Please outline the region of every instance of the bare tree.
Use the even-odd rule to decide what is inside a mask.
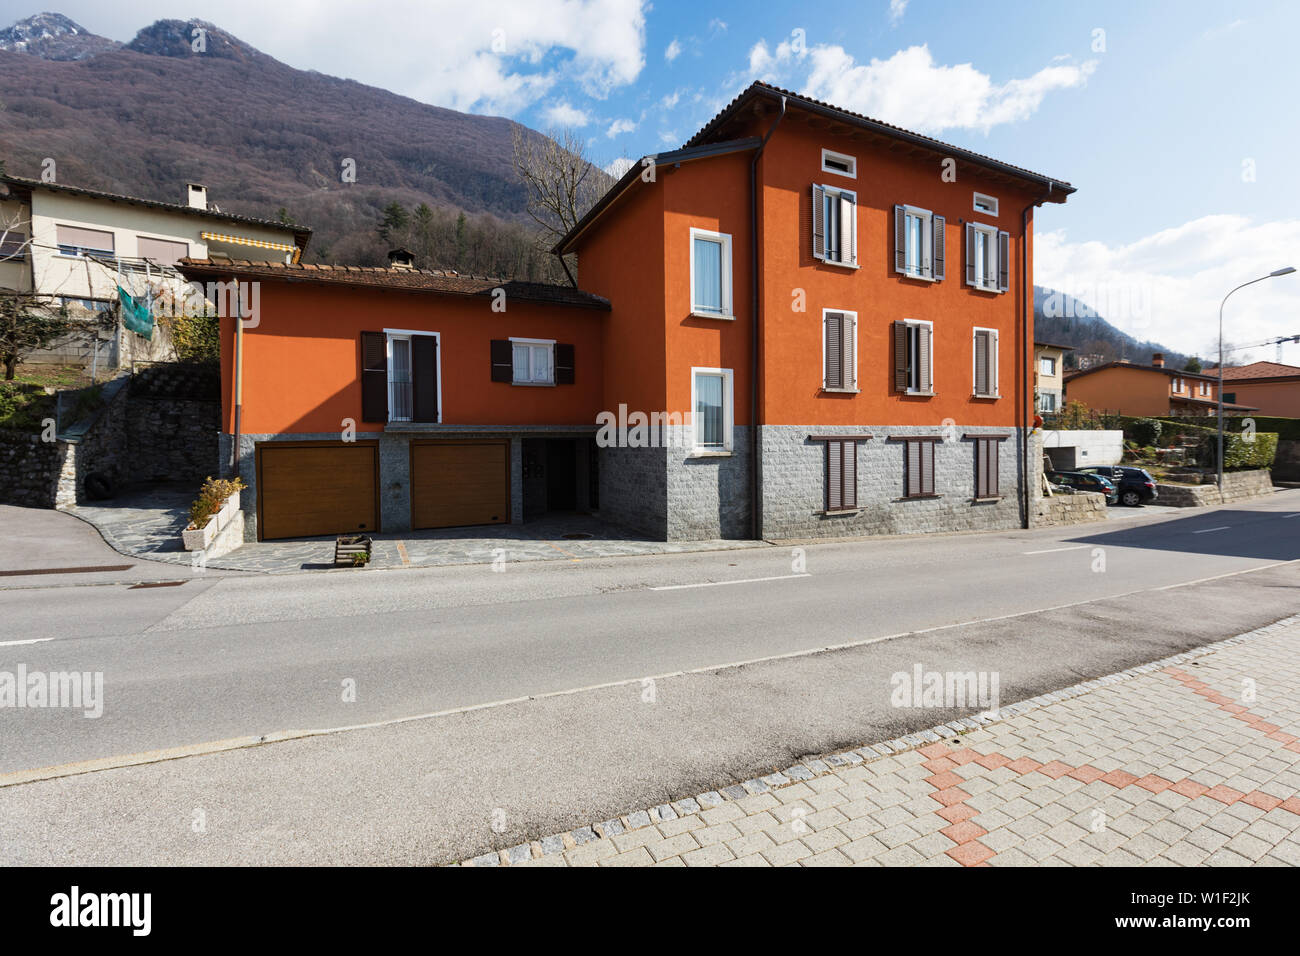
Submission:
[[[0,289],[0,362],[4,369],[4,381],[14,380],[18,361],[32,351],[47,347],[70,329],[65,310],[52,306],[49,299],[34,292],[15,289]],[[29,253],[32,242],[30,223],[15,215],[0,218],[0,264],[22,262]]]
[[[569,232],[613,183],[613,179],[588,158],[585,141],[574,130],[551,130],[541,136],[516,126],[513,132],[514,165],[527,190],[527,212],[540,228],[539,240],[548,248]]]

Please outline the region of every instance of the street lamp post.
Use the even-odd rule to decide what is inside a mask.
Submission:
[[[1274,271],[1266,275],[1237,286],[1226,295],[1221,303],[1219,314],[1219,345],[1217,411],[1218,424],[1217,485],[1222,502],[1223,490],[1224,438],[1223,377],[1224,364],[1223,337],[1223,312],[1227,299],[1238,290],[1269,278],[1287,275],[1295,272],[1296,268],[1288,266]]]

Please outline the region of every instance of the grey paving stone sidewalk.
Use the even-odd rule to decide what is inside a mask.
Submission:
[[[333,567],[334,537],[285,541],[251,542],[206,563],[209,568],[282,573],[318,570],[334,573],[357,573],[394,568],[550,560],[582,560],[623,556],[768,547],[762,542],[731,540],[660,542],[602,522],[595,515],[551,514],[523,524],[410,532],[375,535],[370,566],[361,572]],[[196,489],[183,485],[155,485],[127,489],[108,502],[80,505],[67,511],[93,524],[112,547],[123,554],[190,567],[192,556],[181,547],[181,532],[188,522],[188,508]]]
[[[1134,669],[910,736],[816,759],[755,779],[466,860],[462,865],[601,866],[911,866],[1300,865],[1300,657],[1300,615],[1259,630]]]

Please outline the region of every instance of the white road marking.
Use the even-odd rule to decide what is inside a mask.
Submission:
[[[1282,516],[1285,518],[1289,518],[1300,517],[1300,512],[1296,512],[1298,513],[1293,513]]]
[[[786,575],[712,582],[703,582],[690,584],[650,587],[649,590],[658,591],[699,588],[728,585],[752,583],[811,577],[808,573]]]
[[[1193,531],[1194,534],[1201,534],[1215,532],[1230,529],[1231,526],[1221,526],[1218,527]]]
[[[0,647],[7,647],[25,645],[35,644],[55,640],[52,638],[48,638],[44,639],[34,639],[5,642],[0,642]]]
[[[1074,546],[1050,549],[1022,552],[1026,555],[1033,555],[1085,549],[1090,545],[1079,545]]]

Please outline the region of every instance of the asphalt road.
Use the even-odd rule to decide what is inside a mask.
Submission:
[[[1079,528],[812,545],[798,555],[786,548],[507,566],[258,577],[196,576],[175,588],[29,587],[0,591],[0,670],[104,672],[106,710],[98,720],[65,710],[0,710],[0,773],[285,731],[333,728],[449,711],[439,717],[0,788],[0,862],[55,862],[65,850],[88,862],[439,862],[683,795],[787,764],[798,756],[895,736],[957,715],[891,707],[889,674],[912,668],[997,671],[1004,704],[1234,634],[1300,612],[1299,540],[1300,493],[1286,492],[1260,502],[1168,516],[1146,515]],[[213,824],[197,836],[189,819],[199,807]],[[508,823],[500,834],[487,825],[498,808]]]

